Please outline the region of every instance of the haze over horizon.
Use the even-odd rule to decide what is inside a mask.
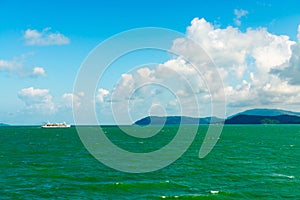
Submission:
[[[106,2],[85,1],[84,4],[77,2],[45,1],[41,2],[31,1],[20,2],[4,0],[0,2],[0,16],[3,20],[0,31],[0,77],[3,96],[0,100],[0,123],[17,124],[39,124],[48,121],[73,123],[72,100],[75,108],[91,102],[95,103],[97,114],[103,124],[115,124],[114,115],[110,108],[114,106],[118,115],[122,116],[123,112],[130,112],[131,121],[125,120],[121,123],[131,123],[147,115],[173,115],[198,116],[190,99],[190,95],[197,95],[201,100],[199,104],[201,116],[210,116],[209,104],[211,95],[221,99],[220,88],[214,87],[209,91],[205,85],[214,85],[215,78],[208,71],[203,72],[203,77],[198,76],[192,65],[181,57],[177,57],[167,52],[151,50],[134,52],[115,61],[100,80],[95,93],[95,99],[85,99],[85,92],[73,93],[73,85],[81,65],[93,49],[100,43],[121,32],[136,28],[151,27],[162,27],[180,32],[200,45],[207,53],[214,63],[223,81],[226,103],[226,116],[252,108],[274,108],[300,112],[300,14],[298,1],[257,1],[253,3],[240,1],[224,2],[184,1],[120,2],[116,1]],[[196,55],[193,48],[185,41],[175,38],[169,50],[176,50],[192,57]],[[148,86],[144,88],[137,88],[130,97],[126,92],[148,81],[154,81],[162,85],[172,85],[172,93],[168,92],[165,88],[157,86]],[[187,87],[182,77],[190,81],[192,90]],[[175,96],[179,96],[183,100],[179,106]],[[181,111],[181,106],[185,108],[184,114]],[[131,108],[123,107],[129,103]],[[199,64],[202,58],[198,58]]]

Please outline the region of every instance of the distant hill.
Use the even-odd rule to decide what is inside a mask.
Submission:
[[[219,123],[232,124],[300,124],[300,113],[291,111],[276,109],[250,109],[252,110],[247,110],[236,114],[231,116],[224,120],[216,117],[197,118],[182,116],[168,116],[166,117],[150,116],[143,118],[135,122],[134,124],[143,126],[151,124],[152,125],[159,125],[164,124],[168,125],[187,124],[211,124],[209,123],[215,124]]]
[[[157,125],[164,124],[168,125],[185,124],[202,124],[219,123],[224,121],[225,120],[215,117],[197,118],[181,116],[171,116],[163,117],[153,116],[149,116],[139,120],[134,123],[135,125],[139,125],[143,126],[148,125]]]
[[[225,120],[225,124],[300,124],[300,118],[299,116],[287,115],[271,116],[267,116],[249,115],[239,114],[229,119]]]
[[[227,118],[229,119],[235,116],[240,115],[248,115],[265,116],[273,116],[286,115],[299,116],[300,118],[300,113],[298,112],[289,111],[285,110],[277,109],[263,109],[259,108],[261,109],[252,109],[241,112],[231,116]]]
[[[0,123],[0,126],[10,126],[8,124]]]
[[[236,114],[229,117],[225,120],[225,124],[299,124],[300,122],[300,113],[296,112],[278,109],[251,109]]]

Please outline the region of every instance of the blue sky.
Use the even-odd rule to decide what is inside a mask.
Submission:
[[[83,61],[98,44],[110,37],[121,32],[135,28],[150,27],[159,27],[171,29],[188,35],[203,46],[220,67],[220,72],[227,75],[223,77],[227,99],[227,115],[253,107],[267,107],[299,110],[298,96],[294,94],[300,89],[296,76],[298,72],[297,63],[298,42],[297,33],[300,22],[299,1],[293,1],[134,1],[27,1],[1,0],[0,5],[0,16],[1,20],[0,29],[0,76],[2,96],[0,100],[0,122],[12,124],[39,124],[45,121],[65,121],[73,123],[72,111],[69,100],[73,98],[79,100],[85,94],[73,94],[73,85],[77,74]],[[120,60],[108,71],[107,75],[99,85],[99,90],[98,115],[103,117],[103,123],[111,124],[115,122],[109,111],[109,97],[113,91],[118,91],[118,87],[126,89],[124,74],[131,75],[138,80],[140,75],[131,68],[137,64],[154,62],[158,63],[148,68],[152,70],[149,76],[157,75],[157,65],[167,66],[170,62],[179,66],[177,60],[168,54],[161,54],[153,52],[143,52]],[[248,52],[245,61],[225,61],[219,55],[213,53],[218,51],[217,47],[206,43],[198,37],[210,24],[213,28],[207,32],[209,36],[215,35],[214,41],[224,43],[233,41],[231,37],[234,31],[227,29],[231,27],[237,32],[236,37],[244,37],[250,40],[256,37],[261,37],[257,45],[241,44],[226,47],[235,49],[241,46]],[[160,114],[159,98],[164,98],[166,105],[173,105],[172,97],[166,95],[148,101],[148,110],[142,111],[137,103],[131,114],[133,120],[146,115],[151,107],[153,114]],[[267,54],[266,60],[271,59],[267,64],[257,55],[260,51],[262,55]],[[179,114],[175,110],[168,112],[169,108],[164,108],[168,114]],[[258,101],[253,101],[248,94],[262,99]],[[184,96],[181,88],[177,88],[176,92]],[[241,75],[231,76],[230,73],[242,73]],[[264,81],[260,80],[266,76],[271,76]],[[195,32],[189,31],[186,27],[191,27]],[[289,38],[280,38],[283,34]],[[286,56],[279,59],[277,55]],[[250,29],[257,32],[246,32]],[[202,115],[210,115],[205,111]],[[249,101],[256,102],[252,105]]]

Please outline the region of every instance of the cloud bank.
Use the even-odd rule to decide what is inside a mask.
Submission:
[[[19,99],[23,101],[25,105],[25,109],[30,112],[34,112],[46,114],[52,114],[54,113],[56,109],[55,105],[52,100],[53,98],[48,89],[36,89],[33,87],[28,87],[30,88],[25,88],[20,91],[19,91],[18,95]]]
[[[227,102],[227,115],[243,110],[255,107],[290,109],[300,111],[299,105],[300,93],[300,25],[298,29],[298,41],[292,41],[288,36],[272,34],[265,28],[249,28],[244,31],[231,26],[223,28],[216,27],[211,23],[202,18],[194,18],[186,30],[186,37],[199,44],[212,60],[222,78]],[[210,104],[212,95],[215,99],[221,101],[224,97],[220,84],[216,83],[216,77],[212,70],[213,66],[207,62],[207,57],[201,57],[190,41],[184,38],[177,38],[170,49],[184,56],[173,57],[169,60],[160,64],[151,66],[144,66],[121,75],[119,82],[111,89],[99,88],[95,93],[95,102],[91,100],[84,103],[97,103],[101,117],[113,116],[117,118],[116,123],[130,123],[135,120],[150,114],[161,115],[207,116],[211,114]],[[60,106],[53,103],[49,90],[30,87],[21,90],[18,95],[28,109],[55,112]],[[73,103],[77,107],[81,107],[84,94],[65,93],[62,97],[60,103],[70,109]],[[39,68],[34,68],[33,73],[43,76],[45,72]],[[246,15],[247,11],[237,11],[236,15],[238,19]],[[192,59],[200,67],[196,68],[185,59]],[[12,66],[2,60],[0,68],[4,66]],[[196,103],[191,97],[197,97]]]
[[[273,69],[272,72],[277,75],[284,80],[288,81],[289,84],[296,85],[300,85],[300,25],[298,26],[298,30],[297,39],[298,39],[297,43],[292,46],[291,49],[291,54],[290,59],[289,59],[280,66],[279,69]]]
[[[300,93],[300,61],[299,57],[300,53],[300,27],[298,31],[298,42],[292,41],[287,35],[278,35],[270,33],[266,28],[259,28],[255,29],[249,28],[244,32],[236,28],[229,26],[225,28],[219,28],[204,19],[195,18],[187,28],[186,35],[201,46],[211,58],[215,64],[223,81],[229,114],[242,110],[255,107],[261,107],[291,109],[299,111],[299,108],[294,105],[299,105]],[[154,105],[160,105],[164,110],[167,115],[174,115],[179,114],[191,116],[198,115],[195,111],[195,104],[190,101],[192,95],[197,95],[201,100],[196,104],[199,104],[202,115],[209,115],[210,111],[208,107],[212,95],[218,99],[223,97],[217,84],[214,88],[215,81],[214,74],[211,73],[210,66],[205,64],[205,59],[199,57],[193,46],[186,40],[182,38],[178,38],[173,42],[172,50],[181,53],[195,59],[199,66],[204,66],[200,68],[201,76],[199,76],[198,71],[181,57],[174,58],[153,68],[148,67],[144,67],[132,72],[123,74],[119,82],[112,91],[104,93],[111,96],[106,99],[111,99],[112,106],[119,110],[123,110],[124,114],[129,111],[138,118],[137,113],[143,113],[144,117],[149,112]],[[247,14],[247,11],[240,10],[235,12],[238,20]],[[185,113],[181,113],[180,106],[185,107]],[[158,83],[160,86],[148,86],[152,83]],[[205,86],[210,84],[210,90]],[[99,98],[102,103],[105,98]],[[181,101],[179,105],[178,97]],[[164,84],[168,89],[164,88]]]
[[[300,87],[293,85],[289,81],[271,72],[278,70],[282,73],[286,73],[294,65],[292,64],[297,62],[295,49],[299,46],[296,42],[290,40],[288,36],[271,34],[264,28],[253,29],[249,28],[244,33],[238,29],[229,26],[223,29],[215,27],[204,19],[195,18],[187,29],[187,36],[193,39],[203,47],[208,53],[216,64],[224,81],[228,105],[232,107],[271,107],[286,106],[298,103]]]
[[[16,75],[20,77],[30,77],[34,78],[46,76],[46,72],[44,68],[42,67],[34,67],[34,68],[30,70],[26,69],[25,64],[27,55],[21,55],[23,56],[13,58],[12,60],[8,60],[0,59],[0,72],[6,72],[11,75]]]
[[[50,32],[51,28],[46,28],[41,31],[40,31],[33,29],[27,29],[24,34],[23,37],[26,45],[33,46],[39,46],[58,45],[63,45],[68,44],[70,43],[70,39],[64,35],[58,32],[54,33]]]

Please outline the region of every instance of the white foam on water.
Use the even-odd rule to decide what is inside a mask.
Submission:
[[[218,194],[220,192],[216,190],[211,190],[210,193],[213,194]]]
[[[293,179],[296,177],[292,175],[276,174],[273,174],[273,176],[279,177],[290,178],[288,179]]]
[[[177,195],[175,196],[161,196],[162,199],[171,198],[171,199],[174,198],[179,198],[179,196]]]

